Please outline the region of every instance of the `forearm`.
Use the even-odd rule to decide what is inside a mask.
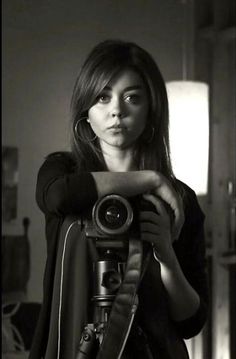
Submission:
[[[114,193],[129,197],[148,192],[156,187],[157,181],[157,174],[153,171],[147,170],[145,171],[117,172],[92,172],[92,175],[95,181],[99,198],[104,196],[108,194]]]
[[[161,275],[162,281],[168,293],[169,305],[171,316],[173,320],[178,321],[184,320],[190,317],[195,314],[200,304],[200,299],[197,293],[189,283],[185,277],[180,266],[176,257],[174,251],[168,261],[164,262],[160,262],[161,271]]]

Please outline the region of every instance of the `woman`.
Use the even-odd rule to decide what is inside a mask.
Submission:
[[[44,301],[30,358],[76,358],[81,332],[85,319],[74,302],[78,304],[83,292],[82,278],[76,282],[71,279],[76,261],[68,260],[67,264],[69,276],[63,275],[71,283],[66,291],[67,309],[59,324],[57,318],[59,313],[54,308],[61,308],[61,300],[58,305],[58,296],[57,259],[61,257],[59,240],[64,220],[69,215],[81,216],[92,208],[96,201],[106,195],[116,193],[127,198],[133,198],[140,195],[153,206],[152,209],[140,209],[139,220],[141,242],[150,244],[153,250],[138,289],[139,305],[128,339],[122,350],[122,358],[189,358],[182,338],[189,338],[197,334],[202,328],[206,319],[207,288],[205,275],[203,222],[204,216],[198,204],[195,193],[186,185],[175,178],[171,168],[169,152],[168,121],[168,104],[165,86],[162,76],[155,62],[147,52],[135,44],[118,40],[108,40],[98,45],[92,50],[84,64],[77,79],[72,100],[72,153],[56,153],[49,155],[39,171],[36,196],[39,207],[45,213],[48,256],[44,284]],[[86,295],[83,300],[89,301]]]

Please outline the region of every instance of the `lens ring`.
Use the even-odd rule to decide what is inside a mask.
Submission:
[[[115,194],[111,194],[106,196],[105,196],[97,201],[94,205],[92,215],[94,223],[98,231],[110,235],[118,235],[127,232],[133,220],[133,211],[131,206],[129,202],[123,197],[119,195]],[[114,221],[114,224],[107,222],[107,226],[101,218],[100,212],[104,211],[104,207],[105,209],[107,204],[109,205],[108,209],[115,205],[113,203],[119,204],[120,208],[122,205],[126,211],[126,217],[123,224],[121,221],[118,226]],[[105,218],[105,213],[104,216]]]

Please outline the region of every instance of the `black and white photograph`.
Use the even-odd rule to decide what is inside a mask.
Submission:
[[[2,340],[2,359],[236,359],[236,70],[236,0],[33,0],[2,0]]]

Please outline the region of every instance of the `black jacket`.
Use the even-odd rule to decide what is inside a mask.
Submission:
[[[191,318],[178,322],[171,320],[167,307],[167,295],[160,279],[160,270],[158,262],[152,257],[149,263],[139,289],[139,305],[137,314],[138,322],[145,333],[154,358],[168,359],[173,358],[187,358],[183,339],[191,338],[199,333],[206,321],[207,305],[207,280],[205,270],[205,249],[203,224],[204,216],[199,206],[195,193],[185,184],[181,183],[185,192],[184,200],[185,210],[185,222],[178,240],[174,242],[173,246],[183,272],[189,282],[200,296],[200,305],[197,312]],[[49,323],[52,301],[52,292],[58,246],[58,238],[63,221],[68,214],[80,215],[83,211],[92,207],[98,197],[95,183],[91,174],[87,172],[76,172],[76,165],[70,153],[56,153],[47,157],[39,171],[37,184],[36,199],[40,209],[44,212],[46,223],[47,257],[44,279],[44,292],[43,303],[29,359],[40,359],[44,356],[48,341]],[[133,339],[131,335],[129,340],[131,344]],[[178,351],[184,354],[176,355]]]

